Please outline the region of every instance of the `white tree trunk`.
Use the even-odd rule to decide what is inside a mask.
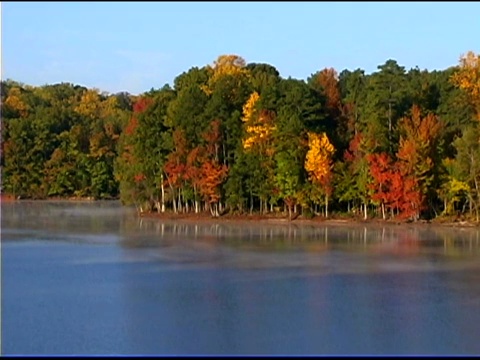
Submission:
[[[326,194],[325,197],[325,217],[328,218],[328,194]]]
[[[163,174],[162,172],[161,179],[161,208],[160,210],[163,214],[165,211],[165,194],[164,181]]]

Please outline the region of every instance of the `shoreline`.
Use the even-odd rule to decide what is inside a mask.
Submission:
[[[327,219],[319,216],[312,218],[303,218],[300,216],[289,221],[288,216],[283,217],[279,216],[254,214],[234,215],[229,214],[218,217],[214,217],[207,213],[201,213],[197,214],[193,213],[185,214],[163,213],[144,213],[139,215],[140,218],[159,220],[177,221],[187,223],[221,223],[250,224],[254,223],[263,224],[288,225],[299,226],[305,225],[312,226],[388,226],[403,226],[422,227],[437,226],[467,228],[473,228],[480,227],[480,224],[467,221],[453,221],[446,219],[439,219],[430,221],[420,220],[416,222],[406,221],[396,219],[392,220],[385,220],[378,218],[370,218],[366,220],[358,218],[348,218],[332,217]]]
[[[304,225],[313,226],[360,226],[364,225],[373,226],[419,226],[423,227],[436,226],[466,228],[476,228],[480,227],[480,223],[464,220],[455,219],[453,216],[434,219],[432,220],[420,220],[416,222],[408,221],[400,219],[390,219],[384,220],[380,218],[370,218],[366,220],[362,218],[333,216],[327,219],[320,216],[316,216],[312,218],[304,218],[299,214],[290,221],[287,215],[283,216],[279,214],[227,214],[217,217],[213,217],[209,212],[193,213],[182,213],[176,214],[170,211],[163,213],[151,212],[138,214],[139,218],[163,220],[176,221],[190,223],[221,223],[250,224],[254,223],[265,224],[288,225],[300,226]],[[0,194],[0,203],[29,202],[86,202],[92,203],[98,201],[119,201],[119,199],[105,199],[97,200],[93,198],[81,198],[77,197],[67,198],[27,199],[15,199],[12,195],[4,194]]]

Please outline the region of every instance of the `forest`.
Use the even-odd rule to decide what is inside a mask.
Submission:
[[[112,94],[68,83],[39,86],[30,86],[10,79],[1,82],[1,192],[22,199],[79,198],[102,199],[120,199],[124,205],[135,205],[139,212],[208,213],[215,217],[227,214],[277,214],[291,219],[296,216],[307,218],[341,216],[415,221],[454,216],[478,222],[480,216],[480,56],[471,51],[459,56],[458,64],[444,70],[406,69],[391,58],[369,75],[362,69],[337,71],[331,67],[314,72],[308,79],[282,78],[274,66],[264,63],[248,63],[239,55],[220,55],[212,64],[191,68],[176,77],[172,83],[136,96],[125,92]]]

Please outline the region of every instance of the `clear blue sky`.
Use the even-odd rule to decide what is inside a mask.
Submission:
[[[221,54],[238,54],[248,62],[264,62],[275,66],[283,77],[305,79],[313,73],[326,67],[333,67],[338,71],[360,68],[370,73],[387,60],[394,59],[408,70],[416,66],[422,69],[441,70],[457,65],[460,55],[468,51],[480,52],[480,2],[387,2],[383,3],[367,2],[360,3],[346,2],[173,2],[80,2],[48,3],[2,2],[2,79],[11,79],[32,85],[39,85],[68,82],[111,92],[126,91],[136,94],[171,83],[176,76],[192,67],[210,64]]]

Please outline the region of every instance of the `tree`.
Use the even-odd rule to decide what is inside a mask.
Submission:
[[[154,189],[148,184],[149,180],[142,162],[143,157],[147,155],[142,152],[142,147],[140,144],[144,141],[143,137],[139,137],[139,128],[141,129],[139,122],[139,118],[152,104],[153,100],[148,97],[139,97],[133,105],[133,113],[119,140],[119,155],[115,164],[115,178],[119,182],[121,198],[124,203],[128,204],[133,203],[139,212],[143,212],[151,209],[152,200]]]
[[[461,137],[458,137],[454,142],[454,146],[457,152],[455,159],[455,164],[458,175],[457,181],[458,180],[467,184],[469,188],[468,197],[470,208],[470,213],[475,210],[475,216],[477,223],[480,218],[479,212],[480,190],[480,130],[478,124],[476,123],[465,129]]]
[[[392,186],[391,184],[396,174],[394,174],[392,160],[387,153],[381,153],[377,154],[368,154],[367,159],[373,180],[369,187],[372,191],[371,197],[373,201],[380,204],[383,219],[386,220],[386,208],[390,207],[394,202],[398,201],[398,196],[394,195],[392,200]]]
[[[305,127],[300,117],[300,114],[287,105],[280,109],[277,119],[277,125],[273,134],[274,140],[275,180],[275,186],[278,190],[278,195],[284,202],[288,208],[289,215],[289,219],[292,220],[292,208],[296,205],[298,193],[300,192],[304,181],[304,172],[303,165],[305,157],[305,145],[302,141],[302,136],[305,130]]]
[[[172,133],[171,129],[167,124],[167,111],[170,104],[175,98],[175,93],[170,88],[165,88],[158,91],[151,92],[148,97],[149,101],[142,104],[143,108],[139,109],[137,103],[135,107],[138,119],[138,125],[136,129],[136,139],[135,146],[138,156],[141,160],[141,171],[144,175],[151,194],[151,200],[155,205],[157,212],[165,212],[165,206],[166,196],[164,187],[165,179],[164,168],[168,155],[172,150],[173,146]]]
[[[368,205],[371,198],[371,175],[369,170],[367,156],[371,153],[373,148],[371,139],[365,137],[362,133],[358,132],[352,139],[349,144],[349,149],[344,154],[344,160],[346,164],[343,173],[343,179],[340,179],[345,189],[345,183],[351,184],[352,186],[348,191],[348,195],[343,198],[348,201],[351,200],[355,202],[359,201],[360,205],[363,209],[364,219],[368,219]],[[353,181],[349,181],[348,178],[353,179]]]
[[[325,97],[325,106],[327,111],[332,118],[335,119],[339,116],[340,112],[341,104],[341,98],[339,86],[338,75],[334,68],[326,68],[313,75],[308,81],[314,89]]]
[[[347,70],[342,71],[339,76],[339,87],[343,104],[342,111],[347,120],[347,131],[345,141],[347,142],[361,129],[359,128],[360,122],[360,111],[362,100],[365,98],[366,78],[364,71],[360,69],[351,72]]]
[[[460,61],[459,70],[452,75],[451,81],[458,87],[467,93],[470,101],[476,110],[477,119],[480,120],[480,56],[469,50],[467,53],[461,56]]]
[[[438,170],[439,166],[437,153],[438,149],[438,142],[442,128],[442,124],[434,114],[429,113],[423,118],[419,106],[413,106],[411,117],[406,117],[402,118],[399,124],[400,130],[400,140],[399,149],[397,155],[402,176],[411,178],[415,186],[418,193],[411,205],[413,219],[417,220],[422,212],[426,207],[427,195],[433,196],[430,188],[439,174]]]
[[[309,149],[306,155],[305,164],[305,169],[309,175],[309,179],[317,189],[321,188],[325,198],[325,216],[328,217],[328,201],[332,191],[331,183],[332,181],[332,167],[333,165],[332,156],[334,152],[334,148],[325,133],[320,134],[312,133],[308,133],[308,145]]]
[[[274,185],[274,163],[273,159],[274,151],[274,141],[273,134],[275,130],[275,112],[260,108],[260,97],[256,91],[251,94],[243,108],[243,119],[246,136],[243,140],[243,149],[247,155],[243,158],[247,161],[246,166],[248,169],[248,178],[246,184],[247,190],[250,196],[250,212],[253,212],[254,200],[254,196],[258,196],[260,201],[260,211],[263,212],[267,210],[267,202],[270,196],[272,206],[272,200],[271,196]]]
[[[177,191],[180,195],[180,190],[186,175],[186,164],[189,151],[186,138],[185,133],[182,129],[175,129],[173,133],[173,149],[166,158],[166,162],[164,166],[166,177],[166,181],[171,190],[172,196],[171,194],[174,212],[177,213],[177,207],[181,207],[180,200],[177,206]]]
[[[469,196],[471,193],[471,189],[469,185],[466,181],[468,177],[463,174],[458,159],[444,158],[443,163],[446,173],[441,186],[438,190],[439,197],[444,201],[444,209],[442,215],[452,215],[457,209],[457,204],[463,204],[463,209],[469,200]]]
[[[22,88],[16,87],[10,88],[10,90],[5,100],[3,107],[3,111],[7,112],[8,117],[20,117],[24,118],[28,116],[29,112],[29,107],[22,98],[23,98],[22,92],[24,92]]]
[[[219,144],[221,140],[220,123],[214,120],[211,124],[210,131],[205,132],[203,136],[206,142],[206,144],[203,150],[203,159],[200,170],[200,179],[199,183],[200,191],[204,198],[204,199],[209,205],[210,210],[213,216],[219,216],[219,209],[218,204],[221,198],[220,191],[220,186],[226,178],[228,173],[228,168],[226,165],[219,163]]]
[[[207,66],[211,74],[208,82],[208,86],[203,88],[208,92],[213,88],[215,83],[221,78],[227,75],[236,77],[249,76],[249,72],[246,68],[246,62],[241,56],[229,54],[230,55],[221,55],[214,61],[213,66]]]
[[[375,147],[374,151],[379,152],[387,151],[391,156],[395,154],[398,141],[398,133],[396,130],[397,121],[403,116],[405,110],[406,84],[406,76],[404,67],[398,65],[395,60],[390,59],[384,64],[378,66],[379,71],[368,77],[366,91],[366,95],[361,107],[361,131],[375,143]]]
[[[205,108],[209,97],[196,85],[191,86],[186,86],[179,91],[175,99],[169,103],[167,111],[167,123],[166,125],[175,129],[182,129],[185,133],[186,138],[192,141],[192,147],[200,144],[198,134],[202,133],[207,129],[208,123],[205,118]]]

